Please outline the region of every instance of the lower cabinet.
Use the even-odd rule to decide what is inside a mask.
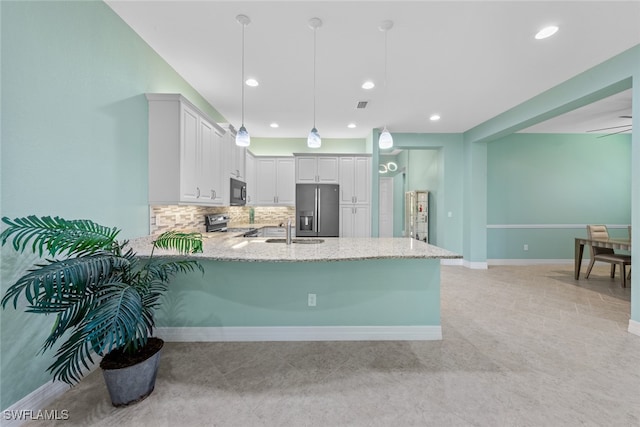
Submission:
[[[371,233],[370,220],[370,207],[361,205],[341,205],[340,210],[340,237],[370,237]]]

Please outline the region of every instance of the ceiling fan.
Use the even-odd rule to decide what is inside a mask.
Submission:
[[[598,129],[586,130],[588,132],[612,131],[596,138],[601,138],[626,132],[632,130],[632,123],[622,125],[602,128]],[[623,115],[618,118],[632,119],[632,115]]]

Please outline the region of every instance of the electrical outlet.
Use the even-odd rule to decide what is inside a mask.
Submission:
[[[528,244],[524,244],[523,249],[524,251],[528,251],[529,247],[528,248]]]
[[[309,293],[308,296],[308,306],[313,307],[317,306],[316,305],[316,294],[314,293]]]

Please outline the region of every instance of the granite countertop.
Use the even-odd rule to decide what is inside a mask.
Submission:
[[[442,259],[450,259],[461,258],[459,254],[410,238],[322,238],[324,242],[316,244],[294,243],[290,245],[283,243],[267,243],[265,238],[245,238],[233,233],[208,233],[203,236],[203,253],[189,255],[189,257],[212,260],[260,262],[299,262],[340,261],[393,258],[398,259],[414,259],[419,258]],[[153,235],[130,240],[130,247],[140,255],[144,256],[150,254]],[[176,252],[156,249],[155,256],[177,256]]]

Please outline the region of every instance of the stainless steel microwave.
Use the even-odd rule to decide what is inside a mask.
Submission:
[[[230,206],[242,206],[246,205],[246,183],[232,178],[230,178]]]

